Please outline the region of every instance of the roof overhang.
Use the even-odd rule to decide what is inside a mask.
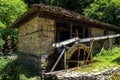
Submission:
[[[17,19],[11,26],[11,27],[16,28],[20,27],[20,26],[28,21],[37,15],[39,15],[43,17],[47,16],[45,15],[49,16],[49,17],[54,19],[55,18],[60,18],[61,20],[64,19],[65,21],[69,21],[78,23],[78,24],[82,23],[83,24],[92,25],[93,27],[97,26],[96,27],[104,29],[108,29],[114,31],[114,30],[120,32],[120,27],[106,23],[98,21],[99,20],[92,19],[88,17],[86,17],[77,13],[64,9],[60,7],[51,6],[49,5],[39,4],[35,4],[30,7],[32,8],[29,8],[27,12],[26,12]]]

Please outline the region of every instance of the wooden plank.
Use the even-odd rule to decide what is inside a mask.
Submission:
[[[80,55],[80,47],[78,47],[78,66],[79,68],[79,63],[80,57],[79,59]]]
[[[71,33],[78,36],[81,35],[85,35],[82,33]]]
[[[111,37],[109,40],[109,48],[111,51],[113,43]]]
[[[70,38],[72,38],[72,24],[70,24]]]
[[[97,37],[85,38],[81,39],[78,37],[77,37],[70,39],[57,43],[56,43],[51,46],[55,47],[59,47],[67,45],[74,42],[89,42],[93,40],[96,40],[94,41],[99,40],[108,39],[118,37],[120,37],[120,34],[116,34],[114,35],[110,35]]]
[[[79,62],[85,62],[85,60],[79,60],[81,61],[75,60],[69,60],[66,62],[71,63],[79,63],[77,62],[81,63]],[[89,60],[89,62],[90,62],[90,61]]]
[[[66,69],[66,51],[65,49],[64,60],[64,69]]]
[[[105,44],[106,40],[105,40],[103,44],[99,54],[101,55],[104,49]]]
[[[85,38],[85,27],[83,27],[83,38]]]
[[[61,30],[69,31],[69,28],[59,27],[61,28],[57,28]]]

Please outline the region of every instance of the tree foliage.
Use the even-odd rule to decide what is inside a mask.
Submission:
[[[12,29],[9,27],[13,21],[14,21],[24,12],[25,12],[27,7],[25,3],[21,0],[0,0],[0,35],[1,41],[4,40],[5,42],[4,48],[9,49],[11,48],[12,44],[16,43],[17,37],[17,32],[18,34],[17,30],[13,29]]]
[[[120,26],[120,0],[24,0],[27,4],[31,5],[35,3],[41,3],[41,2],[45,4],[57,6],[59,6],[69,10],[77,12],[86,16],[88,16],[92,18],[97,19],[104,22],[109,23]]]
[[[82,14],[84,8],[87,8],[85,7],[90,6],[88,5],[94,1],[92,0],[24,0],[29,6],[35,3],[43,3],[49,5],[59,6],[69,10],[71,10]]]
[[[18,19],[18,16],[22,14],[26,9],[26,6],[23,1],[19,0],[0,0],[0,21],[7,26],[11,24],[17,17]]]
[[[3,31],[6,27],[1,21],[0,24],[0,53],[2,49],[5,42],[4,41],[2,38]]]
[[[91,2],[92,4],[93,0],[83,0],[85,1],[81,0],[62,0],[62,1],[61,3],[62,5],[61,6],[66,9],[77,12],[81,14],[82,14],[84,8],[88,7]],[[61,0],[59,0],[60,2]]]
[[[90,4],[90,6],[88,8],[84,9],[84,15],[87,16],[88,16],[92,18],[97,19],[101,21],[102,21],[116,25],[120,26],[120,1],[118,0],[94,0],[94,2]]]

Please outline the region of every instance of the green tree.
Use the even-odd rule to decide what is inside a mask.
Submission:
[[[7,26],[10,25],[14,20],[15,22],[16,17],[17,19],[19,15],[20,16],[25,10],[26,12],[26,4],[23,4],[25,3],[21,0],[0,0],[0,21]]]
[[[90,6],[85,9],[84,10],[84,15],[87,16],[91,17],[92,18],[97,19],[101,21],[116,25],[120,26],[120,0],[94,0],[94,2],[90,4]]]
[[[0,53],[2,51],[4,43],[5,43],[3,39],[2,40],[2,35],[6,27],[1,21],[0,23]]]
[[[49,5],[59,6],[69,10],[77,12],[82,14],[84,8],[88,7],[91,2],[92,4],[93,0],[24,0],[26,4],[27,3],[29,6],[35,3],[43,3]]]
[[[24,1],[29,7],[33,4],[39,3],[44,1],[42,0],[24,0]],[[43,0],[45,1],[47,0]]]
[[[69,10],[74,11],[81,14],[83,13],[83,9],[89,6],[89,4],[93,2],[93,0],[61,0],[63,1],[59,0],[60,1],[62,2],[62,7]]]
[[[17,36],[16,38],[18,31],[14,29],[12,29],[9,27],[11,24],[12,23],[22,14],[24,13],[22,12],[25,12],[27,8],[26,4],[21,0],[0,0],[0,33],[1,39],[5,41],[5,43],[4,48],[8,49],[13,48],[11,46],[17,42],[16,39],[17,41]]]

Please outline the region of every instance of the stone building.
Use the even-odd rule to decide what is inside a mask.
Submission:
[[[60,7],[51,6],[47,5],[39,4],[33,4],[30,9],[18,18],[12,25],[13,28],[18,28],[19,30],[19,34],[17,47],[17,51],[20,59],[24,62],[31,65],[32,67],[33,65],[35,70],[36,68],[36,70],[40,68],[39,66],[40,62],[40,56],[43,54],[50,55],[54,53],[54,49],[52,46],[53,43],[59,42],[76,37],[77,36],[80,38],[84,38],[100,36],[115,34],[119,33],[120,32],[120,28],[116,26],[102,22],[86,17],[74,12],[67,10],[64,9]],[[102,41],[95,41],[93,48],[94,51],[99,51],[100,48],[103,43]],[[119,40],[114,38],[112,41],[112,44],[115,44]],[[106,46],[108,45],[109,41],[106,41]]]

